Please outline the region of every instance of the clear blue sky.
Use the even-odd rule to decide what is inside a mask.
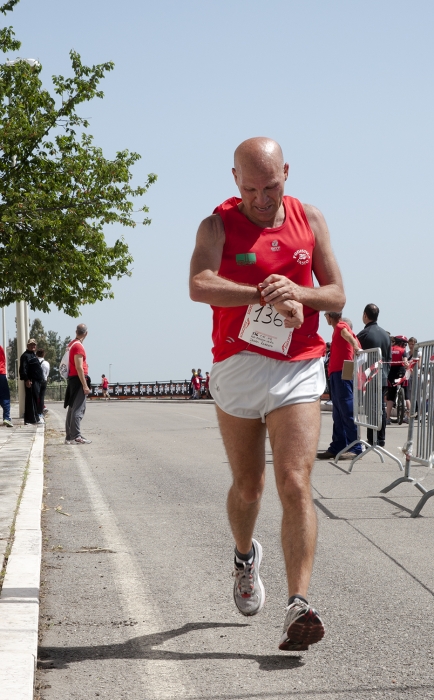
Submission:
[[[143,155],[135,170],[136,182],[144,181],[148,172],[159,174],[146,199],[152,220],[151,226],[124,231],[135,260],[133,276],[114,284],[115,299],[84,308],[81,319],[89,325],[87,344],[92,379],[107,371],[111,362],[113,380],[163,379],[187,377],[191,367],[211,368],[211,313],[208,307],[188,300],[188,266],[198,224],[218,203],[237,193],[231,175],[232,153],[239,142],[254,135],[267,135],[280,141],[291,170],[285,192],[320,208],[328,221],[334,249],[344,276],[348,304],[344,311],[359,331],[363,306],[372,301],[380,306],[380,324],[393,334],[415,335],[420,341],[434,337],[434,323],[431,311],[434,255],[432,206],[434,125],[433,62],[434,4],[427,0],[267,0],[158,0],[126,0],[122,3],[111,0],[23,0],[6,19],[23,43],[19,55],[40,59],[46,86],[52,74],[69,72],[68,49],[75,48],[87,64],[113,60],[117,66],[104,82],[105,98],[80,109],[91,121],[90,131],[107,156],[127,147]],[[54,310],[49,316],[39,314],[45,326],[65,336],[74,332],[76,321]],[[331,332],[321,321],[322,334],[328,341]],[[8,325],[12,329],[14,308],[8,310]],[[107,231],[110,238],[123,231]]]

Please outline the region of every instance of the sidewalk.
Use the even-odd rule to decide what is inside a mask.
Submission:
[[[0,582],[0,700],[31,700],[33,696],[34,674],[37,655],[41,545],[41,510],[43,483],[43,460],[44,426],[23,425],[23,421],[18,419],[16,406],[12,418],[15,428],[0,427],[0,560],[2,568]]]

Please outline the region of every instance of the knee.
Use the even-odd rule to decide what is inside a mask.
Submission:
[[[264,480],[262,477],[261,479],[237,481],[233,483],[233,489],[241,500],[246,504],[253,504],[260,500],[264,487]]]
[[[286,472],[279,485],[279,491],[282,502],[295,503],[302,501],[306,498],[311,498],[311,487],[309,473],[309,469],[291,469]]]

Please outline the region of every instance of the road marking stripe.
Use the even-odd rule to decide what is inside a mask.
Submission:
[[[116,517],[105,498],[102,491],[87,462],[82,450],[87,449],[77,445],[64,448],[73,452],[82,480],[88,491],[95,517],[101,529],[101,533],[105,548],[115,549],[116,553],[109,559],[113,568],[117,591],[125,617],[134,619],[138,624],[134,627],[135,637],[158,633],[164,630],[164,623],[161,619],[158,611],[153,603],[151,594],[143,582],[143,575],[135,560],[134,554],[126,542],[116,521]],[[152,661],[144,659],[137,666],[136,672],[141,675],[144,689],[149,700],[162,700],[185,697],[186,693],[181,677],[181,670],[179,661],[156,660]],[[61,425],[61,420],[58,414],[50,410],[51,415],[56,417],[56,422]]]

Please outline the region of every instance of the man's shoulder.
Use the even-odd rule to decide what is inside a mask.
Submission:
[[[80,341],[74,340],[76,341],[72,341],[69,345],[70,354],[79,354],[85,353],[85,350],[83,345]]]

